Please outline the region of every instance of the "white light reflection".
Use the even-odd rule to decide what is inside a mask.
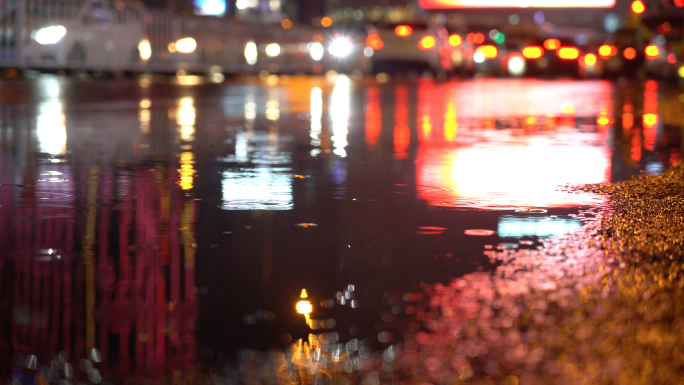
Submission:
[[[183,141],[194,141],[196,112],[194,105],[194,99],[191,97],[185,97],[180,100],[176,118],[177,124],[180,126],[178,131]]]
[[[333,135],[331,138],[334,148],[333,152],[337,155],[343,157],[347,156],[345,148],[347,146],[348,122],[350,111],[350,94],[351,84],[350,79],[346,75],[340,74],[336,78],[330,101],[330,105],[334,107],[330,109],[330,116],[332,123]]]
[[[265,116],[267,120],[275,121],[279,119],[280,117],[279,102],[276,100],[270,100],[266,103],[266,107]]]
[[[524,217],[503,216],[499,220],[497,233],[501,237],[516,237],[537,236],[544,237],[560,235],[568,233],[582,226],[582,221],[575,219],[570,219],[543,217]]]
[[[313,60],[318,61],[320,61],[323,57],[325,52],[322,44],[318,42],[312,42],[314,43],[309,43],[310,45],[310,49],[309,47],[310,54]]]
[[[65,116],[63,112],[62,103],[58,101],[49,101],[40,104],[37,119],[37,128],[36,133],[40,152],[52,155],[62,155],[66,153],[66,144],[67,138]]]
[[[310,138],[311,136],[311,145],[317,147],[321,145],[321,141],[320,136],[322,128],[322,107],[323,109],[322,90],[318,87],[314,87],[311,91],[310,103],[311,103],[310,109],[311,121]]]
[[[251,95],[247,95],[245,104],[244,105],[244,115],[245,119],[249,122],[253,122],[255,120],[256,116],[256,104],[254,101],[254,96],[250,94]]]
[[[141,133],[146,134],[148,134],[150,130],[149,125],[151,117],[150,111],[147,109],[141,109],[139,112],[139,117],[140,127]]]
[[[178,131],[181,140],[185,142],[190,142],[195,140],[195,129],[196,111],[194,105],[194,97],[184,97],[180,99],[176,117],[176,121],[179,126]],[[179,180],[179,184],[183,190],[188,190],[193,188],[194,182],[194,153],[190,151],[185,151],[180,154],[180,158]],[[180,148],[188,147],[186,144]]]
[[[150,99],[145,98],[140,101],[139,105],[140,109],[139,113],[140,131],[144,134],[148,134],[150,130],[150,126],[151,114],[149,109],[151,105]]]
[[[258,52],[256,44],[253,42],[248,42],[245,47],[244,54],[246,61],[249,65],[253,65],[257,63],[258,56]]]
[[[228,210],[289,210],[293,209],[292,186],[293,175],[291,169],[286,167],[280,168],[261,167],[253,169],[231,170],[224,171],[222,185],[223,204],[221,209]]]

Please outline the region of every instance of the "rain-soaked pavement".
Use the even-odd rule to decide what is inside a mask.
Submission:
[[[604,81],[485,79],[441,83],[430,80],[386,82],[346,77],[276,77],[202,84],[156,79],[76,79],[45,75],[39,78],[0,82],[0,315],[0,375],[27,383],[56,383],[61,379],[84,383],[118,383],[127,378],[172,378],[174,383],[228,383],[251,378],[267,383],[320,383],[315,366],[329,356],[347,373],[360,372],[346,381],[373,384],[398,382],[400,369],[424,361],[424,368],[410,375],[433,383],[492,378],[514,385],[527,374],[505,372],[519,366],[534,374],[549,355],[540,347],[505,334],[512,343],[503,345],[499,328],[511,328],[521,311],[506,295],[513,293],[546,310],[549,298],[540,298],[534,290],[548,290],[575,276],[568,272],[602,264],[575,231],[592,224],[608,198],[588,191],[569,191],[563,186],[623,181],[642,171],[658,175],[681,157],[680,90],[653,81],[622,84]],[[556,281],[525,275],[526,283],[508,279],[518,272],[536,270],[555,276]],[[613,373],[597,364],[583,368],[588,380]],[[576,363],[543,372],[572,379]],[[292,352],[300,338],[319,350]],[[424,354],[414,344],[434,344],[441,353]],[[572,258],[541,258],[540,249],[551,256],[560,249]],[[535,321],[553,327],[548,314]]]

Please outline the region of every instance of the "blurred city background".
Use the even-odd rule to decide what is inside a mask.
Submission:
[[[16,76],[17,70],[61,71],[100,76],[104,73],[169,73],[206,75],[210,81],[222,81],[226,75],[249,74],[321,74],[330,70],[352,74],[398,74],[411,77],[434,76],[442,80],[452,76],[630,77],[675,78],[682,74],[684,1],[676,0],[519,1],[399,0],[358,1],[322,0],[102,0],[4,0],[0,16],[0,65],[10,70],[4,76]]]

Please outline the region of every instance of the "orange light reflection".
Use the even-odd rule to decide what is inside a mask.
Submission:
[[[638,162],[641,158],[641,134],[640,136],[638,132],[635,132],[632,137],[632,146],[631,157],[634,162]]]
[[[372,146],[376,145],[380,134],[382,123],[381,111],[379,97],[380,92],[378,87],[371,87],[367,89],[366,122],[366,141],[367,145]]]
[[[406,151],[410,143],[410,131],[407,123],[409,115],[408,108],[408,89],[404,86],[398,86],[395,90],[395,116],[394,139],[394,145],[395,157],[398,159],[405,159],[409,156]]]
[[[658,82],[654,80],[650,80],[645,83],[644,100],[644,114],[642,119],[643,123],[644,148],[649,151],[654,151],[657,138],[657,131],[659,118],[657,113],[658,103],[658,96],[657,92],[658,86]]]

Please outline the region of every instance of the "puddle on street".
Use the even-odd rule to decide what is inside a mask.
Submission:
[[[46,75],[39,79],[0,83],[0,93],[15,93],[18,102],[0,105],[0,313],[9,315],[0,324],[0,364],[6,374],[32,383],[43,367],[45,377],[73,370],[73,378],[94,383],[136,376],[152,377],[206,363],[265,360],[260,353],[282,349],[313,332],[331,353],[368,355],[392,345],[400,324],[395,318],[425,313],[413,297],[450,283],[488,288],[493,284],[482,276],[514,254],[552,246],[546,238],[571,233],[594,216],[581,211],[601,206],[605,198],[587,192],[568,192],[567,185],[621,181],[642,171],[657,174],[681,157],[681,128],[674,125],[679,92],[651,81],[620,87],[605,81],[491,79],[442,83],[427,81],[378,84],[370,80],[353,81],[342,74],[336,78],[282,77],[275,86],[255,81],[193,86],[118,80],[83,81]],[[415,325],[407,324],[405,331],[416,334]]]

